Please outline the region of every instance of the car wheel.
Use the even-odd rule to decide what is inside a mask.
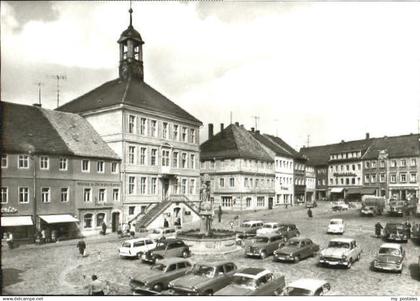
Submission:
[[[350,257],[348,264],[347,265],[347,269],[350,269],[352,265],[353,261]]]
[[[262,258],[260,259],[264,259],[268,256],[267,255],[266,251],[262,251],[260,257]]]
[[[208,290],[204,292],[204,295],[208,296],[212,296],[213,295],[213,291],[212,290]]]
[[[293,257],[295,263],[299,262],[300,260],[300,258],[297,254],[295,257],[294,255],[294,259]]]
[[[163,285],[159,283],[158,283],[154,285],[153,288],[154,291],[161,292],[163,289]]]
[[[141,259],[141,258],[143,254],[143,252],[139,252],[138,254],[137,252],[137,258],[140,259]]]
[[[189,257],[189,252],[186,250],[185,249],[182,253],[182,257],[185,258]]]

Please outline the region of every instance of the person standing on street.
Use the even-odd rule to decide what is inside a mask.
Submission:
[[[77,247],[79,250],[80,255],[83,256],[85,255],[86,244],[82,238],[77,244]]]
[[[102,222],[102,235],[106,235],[107,226],[105,222]]]
[[[221,223],[222,217],[222,209],[220,205],[219,204],[218,211],[218,222]]]
[[[46,233],[45,229],[42,229],[41,232],[41,242],[42,244],[46,243]]]
[[[105,287],[105,284],[101,281],[100,281],[96,275],[92,275],[91,277],[92,281],[89,286],[89,290],[88,294],[90,295],[97,296],[103,296],[105,295],[104,291]]]
[[[309,218],[312,218],[313,217],[311,208],[308,208],[307,214]]]
[[[375,224],[375,233],[376,237],[380,237],[381,235],[381,234],[383,227],[379,221]]]
[[[405,224],[407,231],[408,238],[412,237],[411,236],[411,222],[410,224],[409,220],[406,220]]]
[[[133,223],[131,223],[129,224],[130,234],[133,239],[135,236],[135,227]]]
[[[7,236],[7,241],[6,239],[9,248],[12,249],[14,248],[14,238],[12,232],[9,232]]]

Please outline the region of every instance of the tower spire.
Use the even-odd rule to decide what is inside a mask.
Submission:
[[[130,22],[129,26],[132,27],[132,15],[133,11],[132,6],[132,1],[130,0],[130,7],[129,11],[130,17]]]

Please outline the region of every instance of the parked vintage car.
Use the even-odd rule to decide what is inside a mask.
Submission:
[[[273,261],[292,261],[297,262],[307,257],[314,256],[318,253],[319,249],[319,245],[315,244],[311,239],[305,238],[291,238],[286,244],[286,245],[274,251],[273,256]]]
[[[328,226],[327,231],[328,234],[343,234],[345,230],[345,224],[343,219],[342,219],[334,218],[336,219],[331,219]]]
[[[257,296],[269,296],[280,295],[285,286],[285,277],[282,275],[274,274],[269,270],[262,268],[243,268],[234,274],[231,283],[219,291],[214,295],[235,296],[248,296],[252,295]]]
[[[279,229],[280,225],[279,223],[275,222],[267,222],[263,224],[262,228],[258,229],[256,233],[256,235],[263,234],[273,233],[277,231]]]
[[[380,246],[379,251],[375,258],[373,262],[373,268],[376,270],[381,270],[396,271],[401,273],[403,268],[403,263],[405,256],[405,251],[401,245],[393,243],[385,243]]]
[[[298,229],[295,224],[280,224],[278,229],[276,232],[280,234],[281,234],[288,239],[295,237],[300,235],[300,231]]]
[[[341,201],[333,203],[331,209],[334,211],[344,211],[349,209],[349,205],[344,202]]]
[[[135,258],[135,257],[139,258],[146,252],[156,247],[156,242],[153,240],[149,238],[136,238],[138,239],[133,239],[124,241],[119,249],[119,254],[121,258],[129,257],[131,258]]]
[[[279,247],[285,244],[287,238],[281,234],[275,233],[260,235],[255,237],[251,240],[246,241],[244,249],[245,256],[259,257],[263,259],[272,254]]]
[[[356,243],[355,239],[349,238],[338,238],[330,240],[327,248],[321,251],[319,263],[324,264],[336,266],[337,265],[345,266],[348,268],[350,268],[354,262],[360,259],[361,254],[362,250]]]
[[[158,240],[162,239],[175,238],[177,237],[177,230],[174,228],[155,228],[157,229],[153,229],[151,233],[147,236],[157,241]]]
[[[414,241],[420,242],[420,224],[415,224],[412,226],[411,233],[411,239]]]
[[[383,231],[383,238],[386,240],[390,241],[407,242],[410,236],[410,230],[405,224],[401,223],[387,223],[384,228]]]
[[[218,263],[198,263],[194,265],[191,273],[175,280],[169,283],[170,294],[185,295],[213,295],[213,294],[231,283],[234,273],[237,272],[237,266],[232,262],[220,262]]]
[[[143,254],[141,258],[143,262],[149,262],[155,264],[157,260],[160,260],[164,258],[171,257],[181,257],[185,258],[190,256],[191,254],[189,247],[180,239],[168,239],[164,240],[160,240],[157,244],[155,248],[148,251]]]
[[[320,296],[324,295],[329,292],[331,287],[329,283],[325,280],[313,279],[307,279],[303,278],[305,279],[300,279],[293,282],[287,286],[284,290],[282,295],[289,296]]]
[[[237,244],[241,244],[243,240],[256,236],[256,233],[258,229],[262,228],[264,222],[260,220],[247,220],[249,221],[244,221],[237,230],[236,238]]]
[[[136,277],[130,278],[129,284],[133,294],[144,295],[153,295],[159,293],[164,290],[168,288],[169,282],[187,274],[191,272],[192,265],[190,261],[186,259],[180,258],[170,258],[161,260],[158,264],[152,265],[149,271],[140,273],[135,276]]]

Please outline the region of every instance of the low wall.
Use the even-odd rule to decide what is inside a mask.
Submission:
[[[236,245],[235,235],[227,237],[221,238],[218,237],[214,238],[197,238],[191,237],[187,235],[180,234],[176,237],[186,242],[185,243],[189,246],[192,253],[196,255],[217,254],[225,254],[235,252],[242,250],[242,248]]]

